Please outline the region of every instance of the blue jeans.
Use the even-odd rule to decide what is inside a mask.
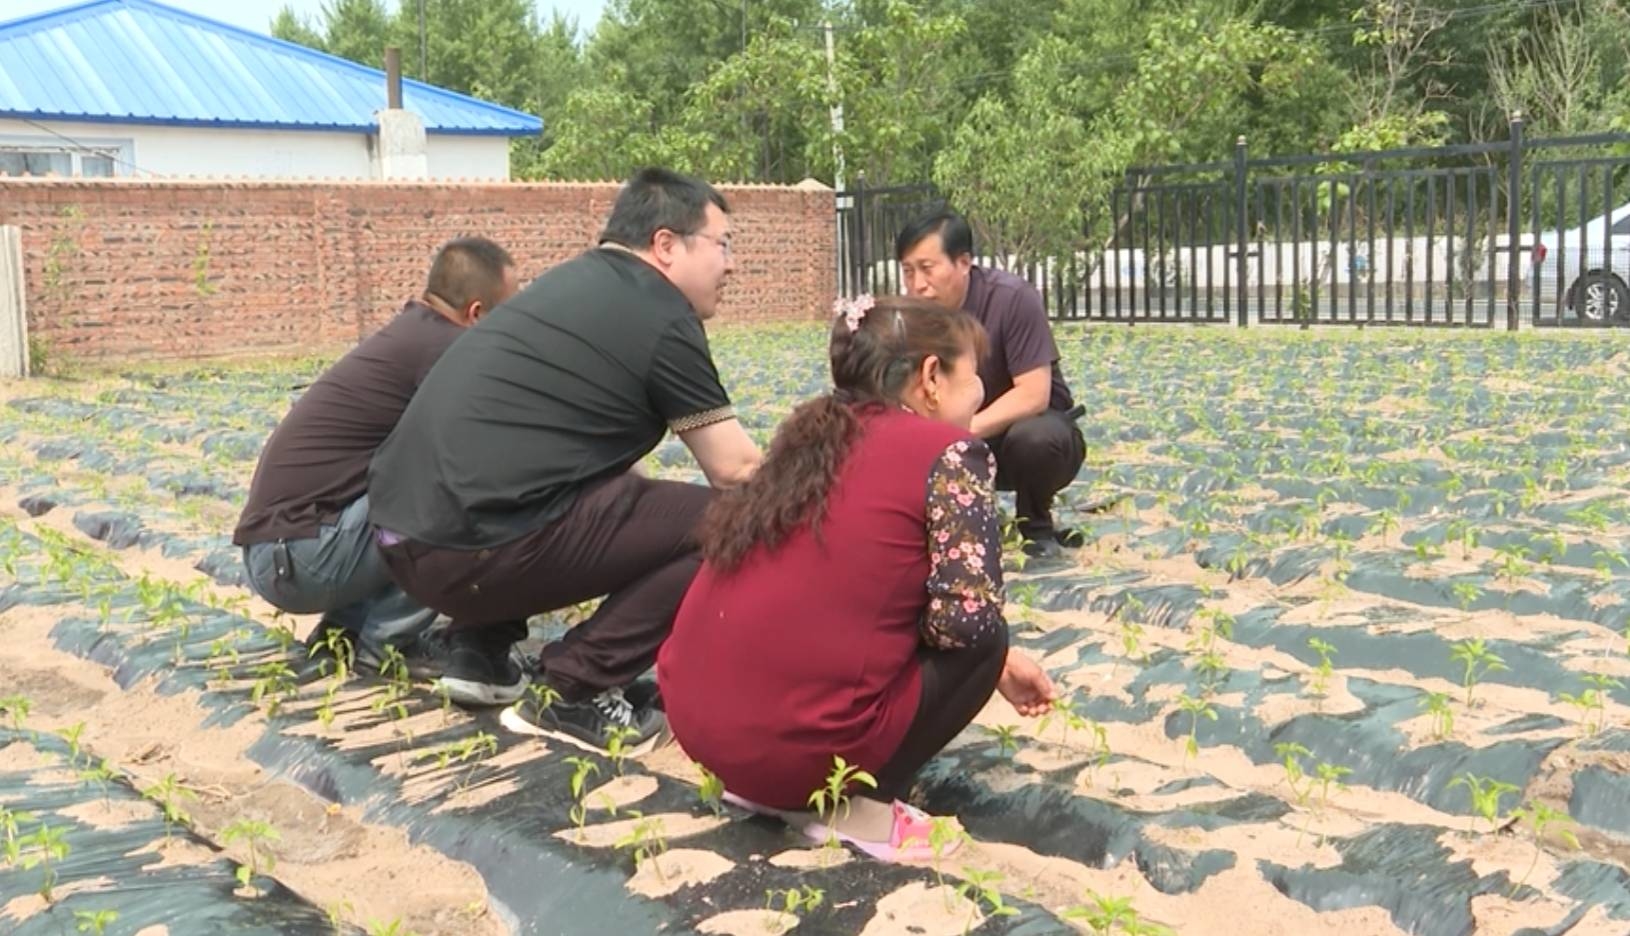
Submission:
[[[322,613],[324,620],[356,635],[358,659],[368,654],[377,657],[386,644],[400,646],[421,635],[435,620],[436,612],[421,605],[396,586],[374,542],[373,528],[368,521],[368,500],[366,494],[347,506],[334,523],[321,525],[317,537],[252,544],[244,548],[244,559],[250,585],[259,596],[278,609],[293,614]]]

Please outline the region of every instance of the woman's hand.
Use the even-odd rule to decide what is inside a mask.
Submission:
[[[1046,714],[1056,696],[1056,691],[1050,679],[1037,663],[1019,651],[1009,650],[996,690],[1009,702],[1020,715],[1027,717],[1036,717]]]

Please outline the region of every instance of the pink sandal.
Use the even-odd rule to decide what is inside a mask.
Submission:
[[[862,839],[842,832],[829,833],[828,827],[818,822],[809,823],[798,821],[804,814],[763,805],[727,791],[721,796],[724,801],[754,813],[779,818],[797,827],[812,841],[825,843],[831,834],[841,841],[852,845],[874,858],[887,862],[931,860],[935,858],[931,840],[934,818],[922,811],[898,800],[892,801],[893,821],[889,842]],[[939,857],[943,858],[955,853],[962,843],[962,836],[958,835],[943,847]]]
[[[852,845],[874,858],[885,862],[933,860],[936,856],[930,843],[934,819],[923,811],[895,799],[891,805],[893,812],[893,822],[889,840],[885,842],[862,839],[834,830],[818,822],[805,826],[803,831],[811,840],[825,842],[831,834],[841,841]],[[938,858],[943,858],[955,853],[961,843],[961,835],[943,846]]]

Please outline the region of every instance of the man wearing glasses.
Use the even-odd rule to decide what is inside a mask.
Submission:
[[[451,617],[451,653],[442,682],[456,699],[479,695],[482,686],[503,683],[512,645],[525,637],[528,617],[607,595],[595,613],[543,650],[533,677],[548,688],[505,713],[504,723],[515,730],[552,734],[600,750],[614,731],[631,752],[655,739],[664,722],[654,699],[627,698],[621,690],[651,666],[700,561],[691,535],[712,495],[703,486],[646,479],[629,470],[671,430],[687,445],[715,489],[741,484],[757,467],[761,453],[739,424],[716,370],[701,322],[714,316],[732,267],[728,203],[707,183],[659,168],[637,173],[620,192],[597,248],[542,274],[445,354],[370,466],[371,516],[392,574],[408,594]]]

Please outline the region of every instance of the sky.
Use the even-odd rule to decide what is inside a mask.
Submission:
[[[289,5],[300,15],[315,23],[320,17],[323,0],[156,0],[161,3],[259,32],[267,32],[270,23],[284,5]],[[534,0],[534,5],[546,23],[554,10],[576,18],[581,32],[585,35],[598,21],[606,0]],[[0,0],[0,22],[77,4],[80,0]],[[386,0],[386,8],[395,8],[397,0]]]

